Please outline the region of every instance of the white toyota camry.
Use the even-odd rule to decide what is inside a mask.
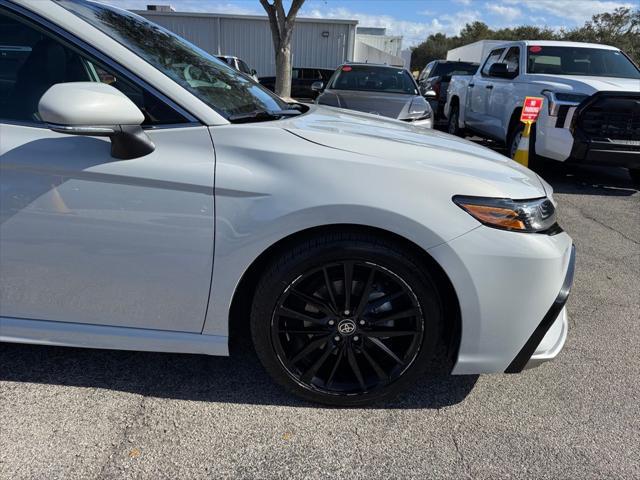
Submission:
[[[453,374],[516,372],[557,356],[568,333],[565,302],[573,279],[574,251],[571,238],[558,226],[552,189],[533,172],[496,153],[457,138],[402,122],[325,107],[285,103],[249,78],[164,29],[126,11],[83,0],[0,0],[0,336],[3,341],[80,347],[228,355],[229,332],[251,338],[266,370],[284,387],[309,400],[338,405],[358,405],[392,396],[440,361]]]

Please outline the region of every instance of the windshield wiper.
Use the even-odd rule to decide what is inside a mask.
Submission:
[[[255,121],[263,121],[277,119],[284,117],[298,115],[302,112],[298,110],[289,109],[285,110],[256,110],[251,112],[229,115],[228,120],[234,123],[243,123]]]

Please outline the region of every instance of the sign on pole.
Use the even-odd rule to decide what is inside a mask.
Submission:
[[[543,98],[539,97],[526,97],[523,106],[521,114],[520,121],[524,123],[532,123],[536,121],[542,107],[543,102]]]

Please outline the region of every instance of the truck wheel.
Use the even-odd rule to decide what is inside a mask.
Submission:
[[[459,127],[459,106],[455,103],[451,108],[451,110],[448,119],[448,128],[447,130],[449,134],[461,137],[464,137],[464,130]]]
[[[512,129],[509,135],[507,143],[507,153],[510,158],[514,159],[524,128],[524,124],[518,123]],[[536,156],[534,147],[536,135],[535,134],[535,125],[532,125],[529,141],[529,159],[528,168],[539,171],[543,162]]]
[[[640,186],[640,168],[631,168],[628,170],[630,176],[632,180],[635,185]]]

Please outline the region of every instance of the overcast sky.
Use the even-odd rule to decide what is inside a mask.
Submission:
[[[580,26],[594,14],[610,11],[619,6],[639,8],[639,0],[616,1],[612,0],[420,0],[307,0],[299,16],[357,19],[360,26],[378,26],[387,27],[387,33],[394,35],[404,35],[404,46],[412,46],[422,41],[431,33],[442,32],[455,35],[468,22],[480,20],[492,27],[501,27],[525,24],[547,26],[555,29]],[[258,0],[99,0],[125,8],[136,9],[145,9],[147,4],[170,4],[178,11],[195,11],[220,13],[265,14]]]

